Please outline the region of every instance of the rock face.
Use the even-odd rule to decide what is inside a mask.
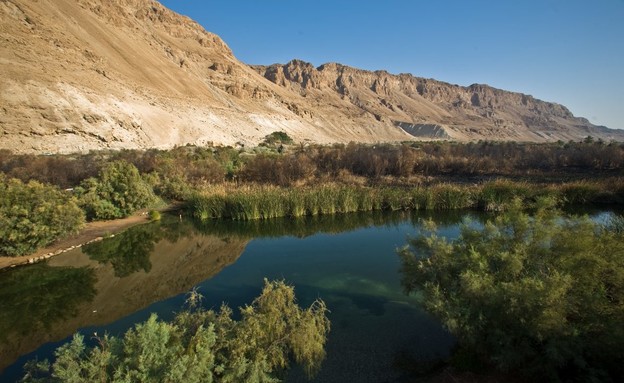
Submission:
[[[621,140],[624,136],[620,131],[592,125],[586,119],[574,117],[570,111],[562,105],[537,100],[531,96],[502,90],[479,84],[464,87],[430,79],[420,78],[408,74],[392,75],[385,71],[365,71],[335,63],[325,64],[317,68],[305,62],[294,60],[285,65],[255,66],[256,70],[266,78],[278,85],[294,91],[327,107],[338,106],[322,102],[332,94],[363,112],[371,115],[381,123],[391,123],[415,137],[466,140],[482,139],[531,141],[576,140],[590,135],[610,139]]]
[[[393,75],[383,71],[370,72],[335,64],[326,64],[318,67],[296,60],[284,65],[250,67],[238,61],[223,41],[188,18],[178,15],[152,0],[0,0],[0,147],[19,152],[69,152],[111,148],[163,148],[186,144],[255,144],[272,131],[285,131],[299,142],[308,140],[321,143],[355,141],[365,142],[392,141],[422,138],[525,140],[535,141],[580,139],[588,135],[605,139],[624,139],[623,133],[591,125],[588,121],[575,117],[563,106],[539,101],[530,96],[502,91],[483,85],[461,87],[405,74]]]

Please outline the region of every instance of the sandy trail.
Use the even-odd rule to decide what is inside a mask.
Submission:
[[[83,245],[89,242],[100,239],[106,236],[120,232],[132,226],[143,223],[150,222],[145,212],[141,211],[127,218],[107,221],[88,222],[80,232],[76,234],[57,241],[46,247],[41,249],[34,253],[29,255],[14,257],[4,257],[0,256],[0,269],[26,264],[45,259],[63,252]]]

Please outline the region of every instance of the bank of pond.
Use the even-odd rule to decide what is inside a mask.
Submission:
[[[503,211],[382,211],[330,214],[327,210],[315,215],[271,219],[260,211],[258,219],[195,219],[190,212],[163,216],[160,221],[134,227],[121,234],[53,258],[44,263],[0,273],[0,357],[3,381],[16,381],[24,376],[23,364],[34,358],[55,360],[54,350],[70,341],[75,331],[82,335],[85,347],[100,347],[105,332],[125,342],[124,333],[132,328],[135,335],[153,326],[179,323],[178,315],[188,310],[189,291],[202,295],[201,308],[218,312],[224,301],[233,309],[232,320],[243,322],[246,315],[236,309],[252,303],[262,292],[263,279],[282,280],[293,286],[299,307],[307,308],[320,298],[329,310],[326,315],[331,324],[324,350],[326,356],[310,381],[327,382],[357,381],[361,382],[406,381],[466,370],[487,374],[491,371],[545,381],[616,380],[624,361],[622,326],[624,290],[624,226],[619,214],[601,209],[559,212],[550,198],[536,198],[530,211],[523,210],[521,199],[511,199]],[[308,381],[307,368],[295,364],[289,369],[274,366],[267,376],[289,382]],[[347,203],[348,191],[329,185],[322,193]],[[209,373],[218,382],[224,375],[217,362]],[[293,362],[305,361],[288,349],[284,355]],[[300,193],[304,206],[314,197]],[[275,188],[273,198],[278,199],[282,189]],[[218,359],[224,356],[216,349],[211,351]],[[149,319],[156,312],[159,320]]]
[[[162,209],[173,201],[184,207],[200,220],[217,219],[248,220],[322,215],[356,212],[409,210],[451,210],[466,209],[486,211],[503,211],[510,200],[521,199],[526,205],[544,197],[552,197],[567,205],[591,204],[618,205],[624,203],[624,179],[616,176],[608,178],[559,182],[529,182],[500,179],[471,182],[461,178],[449,183],[405,177],[389,176],[385,178],[358,176],[348,172],[339,172],[334,175],[325,174],[287,183],[270,182],[262,178],[241,182],[236,178],[214,182],[185,179],[186,174],[167,175],[156,172],[142,173],[130,162],[118,160],[106,164],[95,177],[86,178],[73,188],[62,190],[56,186],[31,180],[27,183],[0,173],[0,256],[18,256],[30,254],[58,240],[80,231],[86,221],[108,220],[126,217],[141,209],[151,210]],[[283,161],[284,157],[266,158],[266,168],[275,161]]]

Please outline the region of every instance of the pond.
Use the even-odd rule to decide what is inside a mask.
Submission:
[[[432,213],[369,213],[245,222],[209,222],[204,224],[176,217],[166,217],[159,222],[138,226],[118,235],[53,258],[46,263],[0,273],[0,365],[2,382],[17,381],[23,373],[21,367],[27,360],[51,358],[53,350],[78,330],[88,338],[95,333],[119,335],[154,312],[164,319],[169,319],[182,308],[187,292],[196,287],[203,296],[206,307],[217,308],[224,302],[233,308],[249,303],[260,293],[264,279],[283,279],[294,286],[299,303],[305,307],[320,296],[328,305],[332,327],[327,346],[327,357],[314,382],[343,382],[348,379],[359,382],[402,381],[409,379],[413,366],[446,357],[454,344],[454,339],[436,320],[423,311],[417,295],[406,296],[400,287],[399,259],[395,250],[405,244],[408,237],[418,234],[422,219],[434,219],[444,237],[454,238],[458,235],[460,222],[467,219],[479,223],[485,215],[470,212]],[[286,375],[286,382],[308,381],[302,371],[295,368]]]

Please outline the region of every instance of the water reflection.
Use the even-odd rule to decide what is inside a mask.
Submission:
[[[53,338],[49,336],[60,323],[78,314],[80,307],[93,300],[96,292],[95,287],[96,277],[93,269],[86,267],[54,267],[44,264],[39,264],[24,268],[20,268],[0,275],[0,368],[4,367],[15,359],[19,354],[29,350],[32,346],[25,346],[26,340],[33,337],[44,342]]]
[[[36,349],[43,343],[62,340],[80,329],[121,332],[136,322],[145,319],[143,312],[158,312],[164,319],[181,305],[180,295],[200,284],[209,307],[218,307],[224,300],[234,307],[250,302],[259,292],[263,278],[284,279],[295,285],[300,302],[305,305],[320,296],[330,305],[332,322],[337,330],[331,334],[328,346],[329,357],[317,381],[338,381],[354,371],[348,371],[354,363],[370,364],[379,375],[391,370],[399,354],[425,359],[448,350],[451,339],[440,327],[418,308],[417,298],[403,295],[399,285],[395,248],[404,245],[407,233],[414,234],[421,219],[433,218],[450,237],[456,235],[457,226],[466,216],[465,212],[422,214],[397,212],[385,213],[348,214],[248,222],[212,221],[203,223],[164,216],[162,221],[135,227],[111,238],[53,258],[47,264],[23,268],[0,274],[0,298],[14,290],[28,278],[59,281],[60,287],[51,283],[32,296],[31,304],[21,305],[20,295],[12,295],[13,301],[4,298],[1,313],[7,340],[0,340],[0,369],[14,362],[19,356]],[[9,381],[19,377],[21,363],[36,356],[49,357],[50,346],[37,353],[23,357],[0,378]],[[22,318],[37,318],[48,325],[44,329]],[[60,272],[85,274],[82,279],[61,277]],[[289,381],[303,379],[296,370],[287,376]],[[371,367],[359,366],[362,376],[371,373]],[[55,307],[56,311],[48,309],[46,305]]]
[[[226,266],[236,261],[244,249],[247,241],[241,238],[228,241],[196,231],[190,222],[181,224],[170,219],[165,222],[137,226],[112,238],[52,258],[47,263],[18,268],[0,274],[0,370],[11,364],[20,356],[37,348],[42,344],[66,338],[80,328],[105,325],[142,309],[153,303],[185,292],[202,281],[218,273]]]
[[[283,219],[240,221],[228,221],[213,220],[193,223],[197,231],[218,236],[228,237],[235,236],[248,239],[259,238],[275,238],[287,236],[293,236],[299,238],[304,238],[320,233],[337,234],[368,227],[394,226],[408,222],[415,226],[419,225],[422,220],[434,219],[439,226],[451,226],[459,223],[468,216],[480,221],[485,217],[483,213],[471,213],[456,211],[434,212],[372,212],[311,216]]]

